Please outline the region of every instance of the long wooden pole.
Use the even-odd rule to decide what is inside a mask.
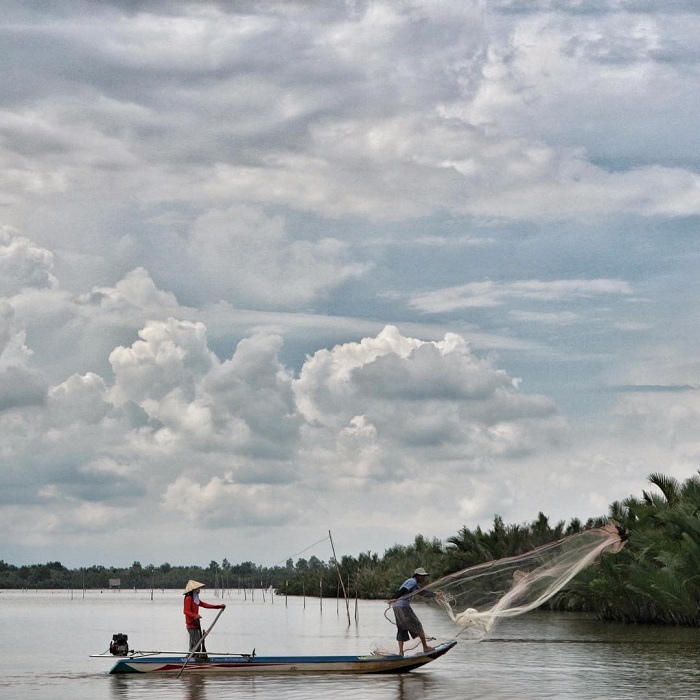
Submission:
[[[343,595],[345,600],[348,623],[349,627],[351,624],[348,596],[342,577],[336,554],[332,538],[331,532],[329,529],[329,538],[331,545],[336,568],[337,570],[339,580],[343,591]]]
[[[179,678],[186,666],[189,661],[198,648],[202,645],[204,640],[212,629],[218,620],[220,616],[223,612],[225,608],[221,608],[210,626],[204,633],[195,647],[188,655],[183,665],[178,674],[177,678]]]

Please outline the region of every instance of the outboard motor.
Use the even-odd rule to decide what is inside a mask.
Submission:
[[[119,656],[127,656],[129,652],[128,641],[128,636],[122,633],[118,633],[113,635],[109,650],[112,655]]]

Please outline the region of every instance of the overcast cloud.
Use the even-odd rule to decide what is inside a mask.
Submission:
[[[652,471],[687,479],[700,467],[699,257],[700,225],[700,12],[696,2],[479,0],[303,2],[9,2],[0,23],[0,556],[13,564],[58,560],[67,565],[244,561],[273,565],[332,532],[340,553],[379,551],[422,534],[443,539],[501,515],[508,523],[531,520],[542,510],[554,520],[603,515],[612,501],[641,493]]]

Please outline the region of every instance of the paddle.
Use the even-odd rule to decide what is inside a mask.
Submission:
[[[188,655],[184,663],[177,676],[178,679],[191,658],[197,650],[199,648],[202,646],[204,640],[213,628],[221,614],[222,614],[225,608],[221,608],[210,626],[204,633],[201,637],[198,643],[192,651]]]

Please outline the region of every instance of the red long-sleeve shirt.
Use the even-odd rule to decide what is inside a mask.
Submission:
[[[199,613],[199,607],[214,609],[219,609],[225,606],[221,605],[213,605],[200,600],[198,605],[195,601],[193,595],[184,595],[184,611],[186,626],[187,629],[196,629],[200,628]]]

